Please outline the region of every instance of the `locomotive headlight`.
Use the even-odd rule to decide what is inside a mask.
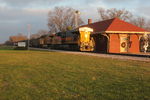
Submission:
[[[86,32],[85,37],[86,38],[88,38],[88,34]]]

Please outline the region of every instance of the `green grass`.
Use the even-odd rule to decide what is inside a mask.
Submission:
[[[0,53],[0,100],[150,100],[150,62],[128,61],[118,60],[114,59],[102,58],[88,56],[68,54],[59,53],[55,52],[37,51],[16,51],[10,50],[12,51],[1,50]]]
[[[0,46],[0,50],[13,50],[15,48],[13,46],[1,45]]]

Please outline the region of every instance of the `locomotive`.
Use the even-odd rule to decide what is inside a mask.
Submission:
[[[52,49],[74,50],[87,51],[94,51],[95,45],[94,39],[93,38],[91,34],[92,34],[93,30],[94,29],[86,27],[82,27],[76,30],[72,30],[64,32],[59,32],[55,34],[52,34],[39,37],[41,38],[35,39],[31,39],[30,42],[30,46],[33,47],[51,48]]]

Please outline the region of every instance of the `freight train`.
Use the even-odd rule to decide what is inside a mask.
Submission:
[[[54,49],[72,50],[89,51],[94,51],[95,45],[94,39],[93,39],[92,35],[93,29],[87,27],[83,27],[76,30],[72,30],[64,32],[59,32],[55,34],[46,35],[42,36],[39,38],[35,39],[31,39],[30,42],[30,46],[33,47],[49,48]]]

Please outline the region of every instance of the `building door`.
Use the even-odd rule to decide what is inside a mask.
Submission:
[[[128,52],[128,38],[127,34],[120,34],[120,51],[121,53],[125,53]]]
[[[108,45],[108,38],[106,36],[102,35],[95,35],[95,51],[98,52],[103,53],[107,53]]]

